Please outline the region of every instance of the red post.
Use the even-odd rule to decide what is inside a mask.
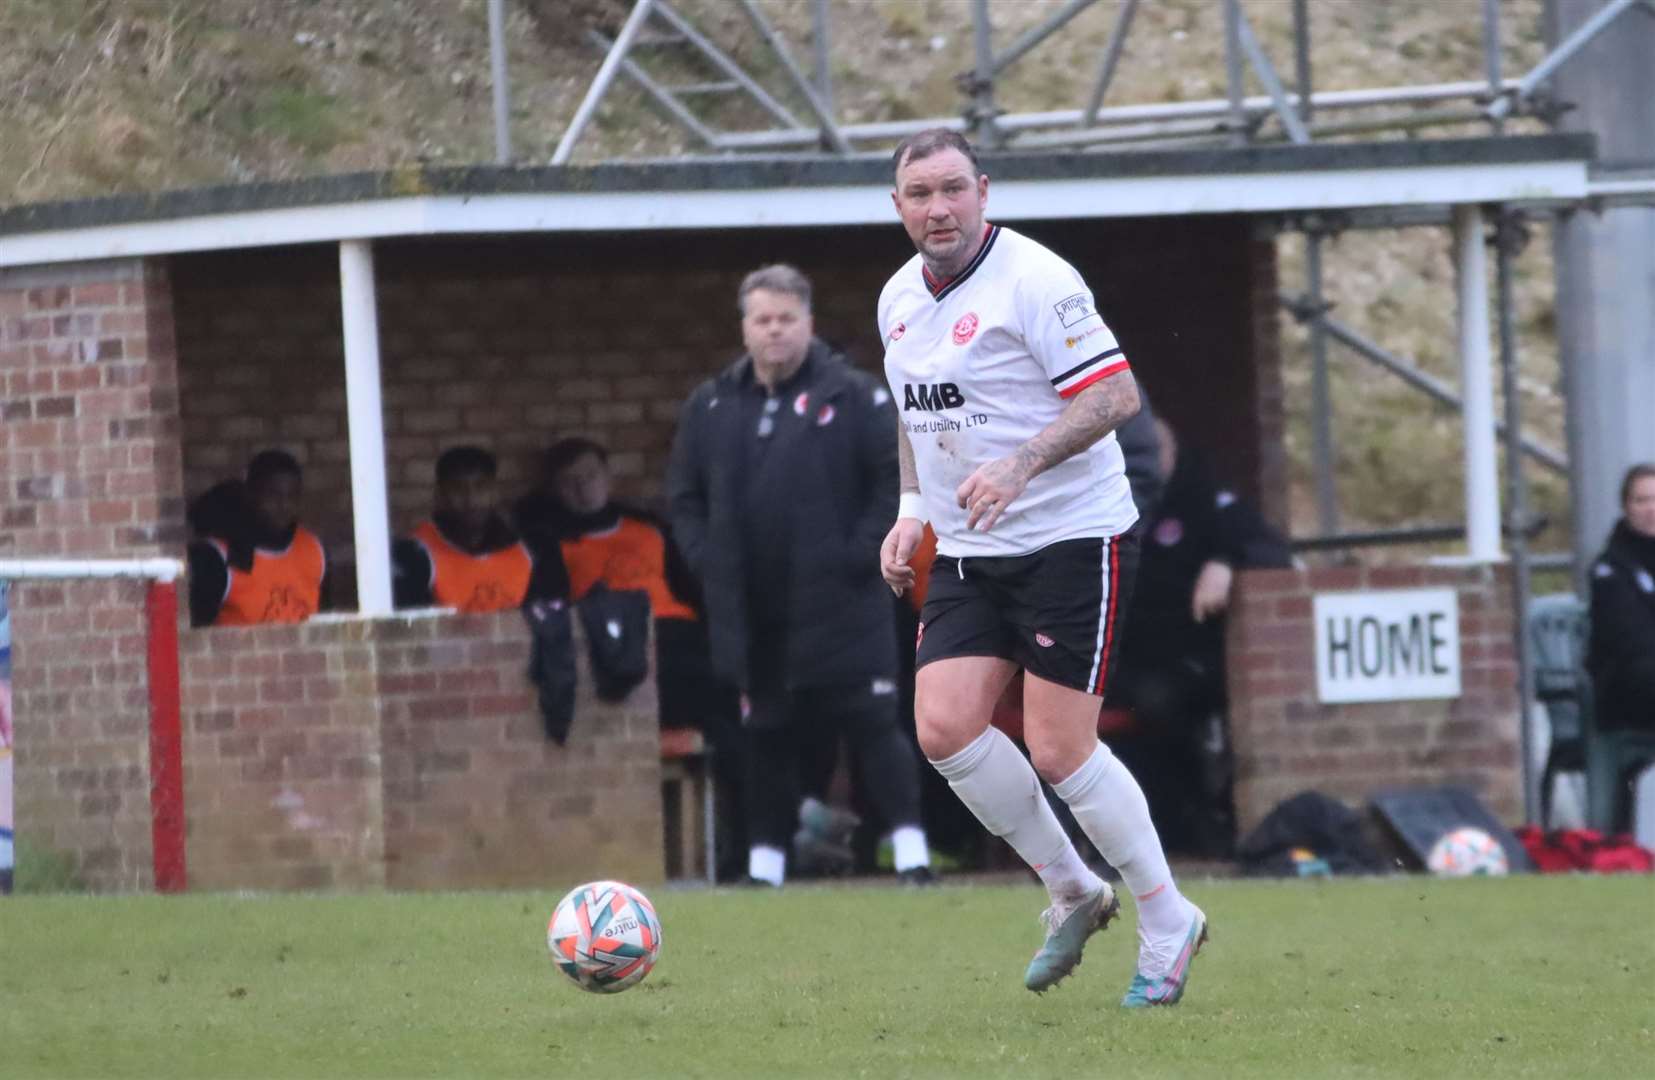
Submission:
[[[182,892],[186,888],[185,825],[181,736],[181,705],[178,636],[178,588],[174,581],[151,581],[147,591],[147,660],[150,714],[150,788],[154,881],[158,893]]]

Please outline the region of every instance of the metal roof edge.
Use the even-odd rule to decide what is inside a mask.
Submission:
[[[889,162],[885,158],[818,158],[599,164],[588,166],[408,166],[385,170],[0,207],[0,237],[229,214],[437,196],[478,197],[527,194],[630,193],[781,189],[885,184],[889,175]],[[981,158],[991,178],[1012,181],[1148,178],[1345,170],[1594,160],[1596,139],[1589,133],[1561,133],[1528,136],[1151,151],[1120,154],[1039,153],[989,153]]]

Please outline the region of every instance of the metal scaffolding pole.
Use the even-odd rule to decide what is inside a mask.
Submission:
[[[1389,352],[1356,330],[1325,314],[1317,315],[1318,308],[1306,296],[1294,299],[1284,298],[1282,302],[1299,321],[1321,325],[1329,337],[1402,379],[1406,383],[1440,403],[1457,411],[1463,408],[1462,398],[1445,383],[1406,360]],[[1521,439],[1521,449],[1528,457],[1565,479],[1569,474],[1569,462],[1563,454],[1524,435]],[[1505,431],[1504,422],[1496,422],[1496,432],[1503,435]]]
[[[1238,41],[1257,78],[1264,86],[1272,102],[1276,116],[1293,143],[1302,144],[1310,142],[1309,132],[1292,107],[1273,65],[1257,40],[1244,13],[1237,6],[1236,29]]]
[[[988,0],[973,0],[973,14],[975,66],[969,77],[969,85],[972,100],[968,112],[972,138],[981,146],[991,149],[998,148],[1002,140],[995,123],[996,109],[994,102],[992,27],[989,15]]]
[[[655,12],[679,33],[712,64],[748,93],[768,113],[789,128],[804,129],[800,121],[758,83],[737,63],[664,0],[655,0]]]
[[[504,0],[489,0],[488,7],[496,160],[497,164],[510,164],[511,150],[509,126],[510,109],[505,36]]]
[[[1310,49],[1311,32],[1307,0],[1293,0],[1293,19],[1295,46],[1295,87],[1301,120],[1308,126],[1313,116],[1312,85],[1312,71]]]
[[[1487,82],[1481,80],[1392,88],[1370,88],[1316,92],[1312,99],[1318,111],[1361,109],[1383,105],[1411,105],[1486,95]],[[1126,105],[1100,109],[1095,119],[1101,124],[1145,123],[1199,119],[1221,120],[1229,127],[1232,108],[1227,99],[1209,99],[1197,101]],[[968,125],[958,116],[846,124],[840,129],[848,139],[862,141],[898,138],[935,126],[963,131]],[[1052,134],[1073,135],[1086,134],[1073,129],[1085,117],[1081,108],[1038,112],[1005,114],[997,118],[997,129],[1008,134],[1052,128],[1070,129]],[[729,132],[719,138],[723,148],[753,150],[808,146],[816,141],[816,133],[781,130]],[[1267,116],[1273,105],[1268,96],[1243,97],[1241,104],[1244,117]],[[1389,126],[1403,127],[1406,116]],[[1298,105],[1297,95],[1289,95],[1289,100]]]
[[[1088,128],[1095,124],[1105,95],[1112,81],[1124,48],[1125,40],[1140,0],[1126,0],[1106,45],[1098,76],[1087,105],[1083,112],[1079,125]]]
[[[670,90],[662,86],[630,58],[623,57],[618,69],[639,84],[646,94],[698,139],[709,146],[717,146],[718,134],[701,122]],[[587,34],[589,40],[600,50],[613,50],[613,43],[598,31],[590,29]]]
[[[1241,11],[1238,0],[1224,0],[1223,8],[1224,28],[1224,53],[1228,109],[1231,132],[1231,144],[1241,146],[1247,144],[1250,128],[1248,114],[1245,108],[1241,48]]]
[[[1502,94],[1502,83],[1501,68],[1502,64],[1499,23],[1499,0],[1483,0],[1483,43],[1485,70],[1487,74],[1490,102],[1499,100]],[[1494,134],[1501,134],[1504,129],[1504,116],[1488,113],[1488,119]]]
[[[1489,115],[1496,119],[1510,115],[1514,108],[1526,103],[1536,89],[1548,79],[1565,63],[1623,13],[1640,0],[1611,0],[1607,4],[1560,43],[1527,74],[1521,78],[1512,94],[1499,98],[1489,106]]]
[[[1338,532],[1339,518],[1332,445],[1332,410],[1324,316],[1326,307],[1323,291],[1321,248],[1323,237],[1319,232],[1312,231],[1305,234],[1307,303],[1316,314],[1310,325],[1310,342],[1312,358],[1312,452],[1319,532],[1325,536]]]
[[[815,69],[814,73],[816,90],[824,106],[831,115],[834,110],[834,99],[830,55],[831,36],[828,0],[814,0],[812,18],[812,40]]]
[[[1483,214],[1478,205],[1458,205],[1453,210],[1458,330],[1464,442],[1467,555],[1475,561],[1490,562],[1500,560],[1500,503],[1496,449],[1486,261],[1484,253]]]
[[[993,57],[988,71],[991,76],[997,75],[1074,18],[1079,12],[1092,5],[1097,0],[1069,0],[1068,4],[1042,22],[1026,31],[1001,53]]]
[[[637,0],[620,33],[611,46],[597,74],[553,153],[550,164],[555,165],[566,164],[571,156],[574,146],[595,112],[599,102],[619,72],[628,51],[650,15],[653,0]]]
[[[1531,713],[1534,703],[1532,660],[1526,625],[1532,587],[1527,540],[1528,516],[1521,429],[1522,417],[1514,310],[1515,304],[1512,263],[1520,236],[1510,211],[1502,207],[1497,210],[1495,241],[1499,356],[1504,401],[1509,528],[1507,534],[1511,548],[1513,575],[1513,601],[1520,710],[1520,732],[1525,822],[1534,823],[1538,817],[1532,746]]]
[[[1629,7],[1655,16],[1655,0],[1608,0],[1521,79],[1503,79],[1498,0],[1480,0],[1483,70],[1477,80],[1424,86],[1384,87],[1313,94],[1311,83],[1311,6],[1308,0],[1292,0],[1295,69],[1292,94],[1262,47],[1239,0],[1222,0],[1225,96],[1219,99],[1102,108],[1141,0],[1122,0],[1114,27],[1102,51],[1098,75],[1082,108],[1008,113],[996,104],[996,79],[1095,4],[1097,0],[1068,0],[1019,35],[1003,52],[995,53],[990,0],[972,0],[974,66],[957,79],[967,102],[961,116],[841,125],[835,120],[828,30],[829,0],[812,0],[814,71],[807,75],[789,55],[787,45],[752,0],[738,0],[769,52],[809,104],[814,124],[796,119],[748,73],[752,63],[717,46],[660,0],[638,0],[553,155],[553,164],[565,163],[638,36],[640,27],[652,13],[667,21],[777,120],[771,129],[713,133],[715,150],[734,152],[825,148],[842,155],[854,154],[853,143],[900,138],[931,126],[968,131],[987,149],[1013,144],[1050,147],[1091,144],[1098,126],[1167,123],[1167,145],[1210,145],[1212,129],[1186,122],[1212,116],[1232,147],[1259,142],[1259,126],[1275,115],[1287,139],[1300,144],[1331,136],[1373,131],[1406,131],[1480,118],[1498,135],[1507,117],[1544,113],[1553,106],[1536,102],[1541,87]],[[1460,99],[1478,111],[1398,112],[1383,108]],[[1335,110],[1363,110],[1370,115],[1332,125],[1311,122],[1312,114]],[[731,88],[728,83],[663,88],[680,94]],[[1253,69],[1266,94],[1246,95],[1247,69]],[[1140,129],[1125,137],[1135,141],[1147,137]],[[491,12],[503,8],[503,0],[490,0]]]
[[[751,0],[741,0],[741,6],[749,21],[779,60],[820,125],[820,134],[810,132],[810,136],[825,142],[836,152],[849,155],[851,147],[832,115],[831,107],[818,95],[810,80],[794,60],[782,39]]]

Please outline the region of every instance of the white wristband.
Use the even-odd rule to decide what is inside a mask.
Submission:
[[[917,492],[904,492],[900,494],[898,516],[900,518],[913,518],[923,522],[927,520],[924,507],[924,500],[922,494]]]

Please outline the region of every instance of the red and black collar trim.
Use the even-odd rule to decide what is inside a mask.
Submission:
[[[923,282],[935,301],[940,302],[972,275],[985,259],[994,245],[1001,230],[999,226],[990,224],[985,226],[985,234],[983,242],[977,253],[962,271],[954,276],[940,281],[933,276],[927,267],[921,266]]]

